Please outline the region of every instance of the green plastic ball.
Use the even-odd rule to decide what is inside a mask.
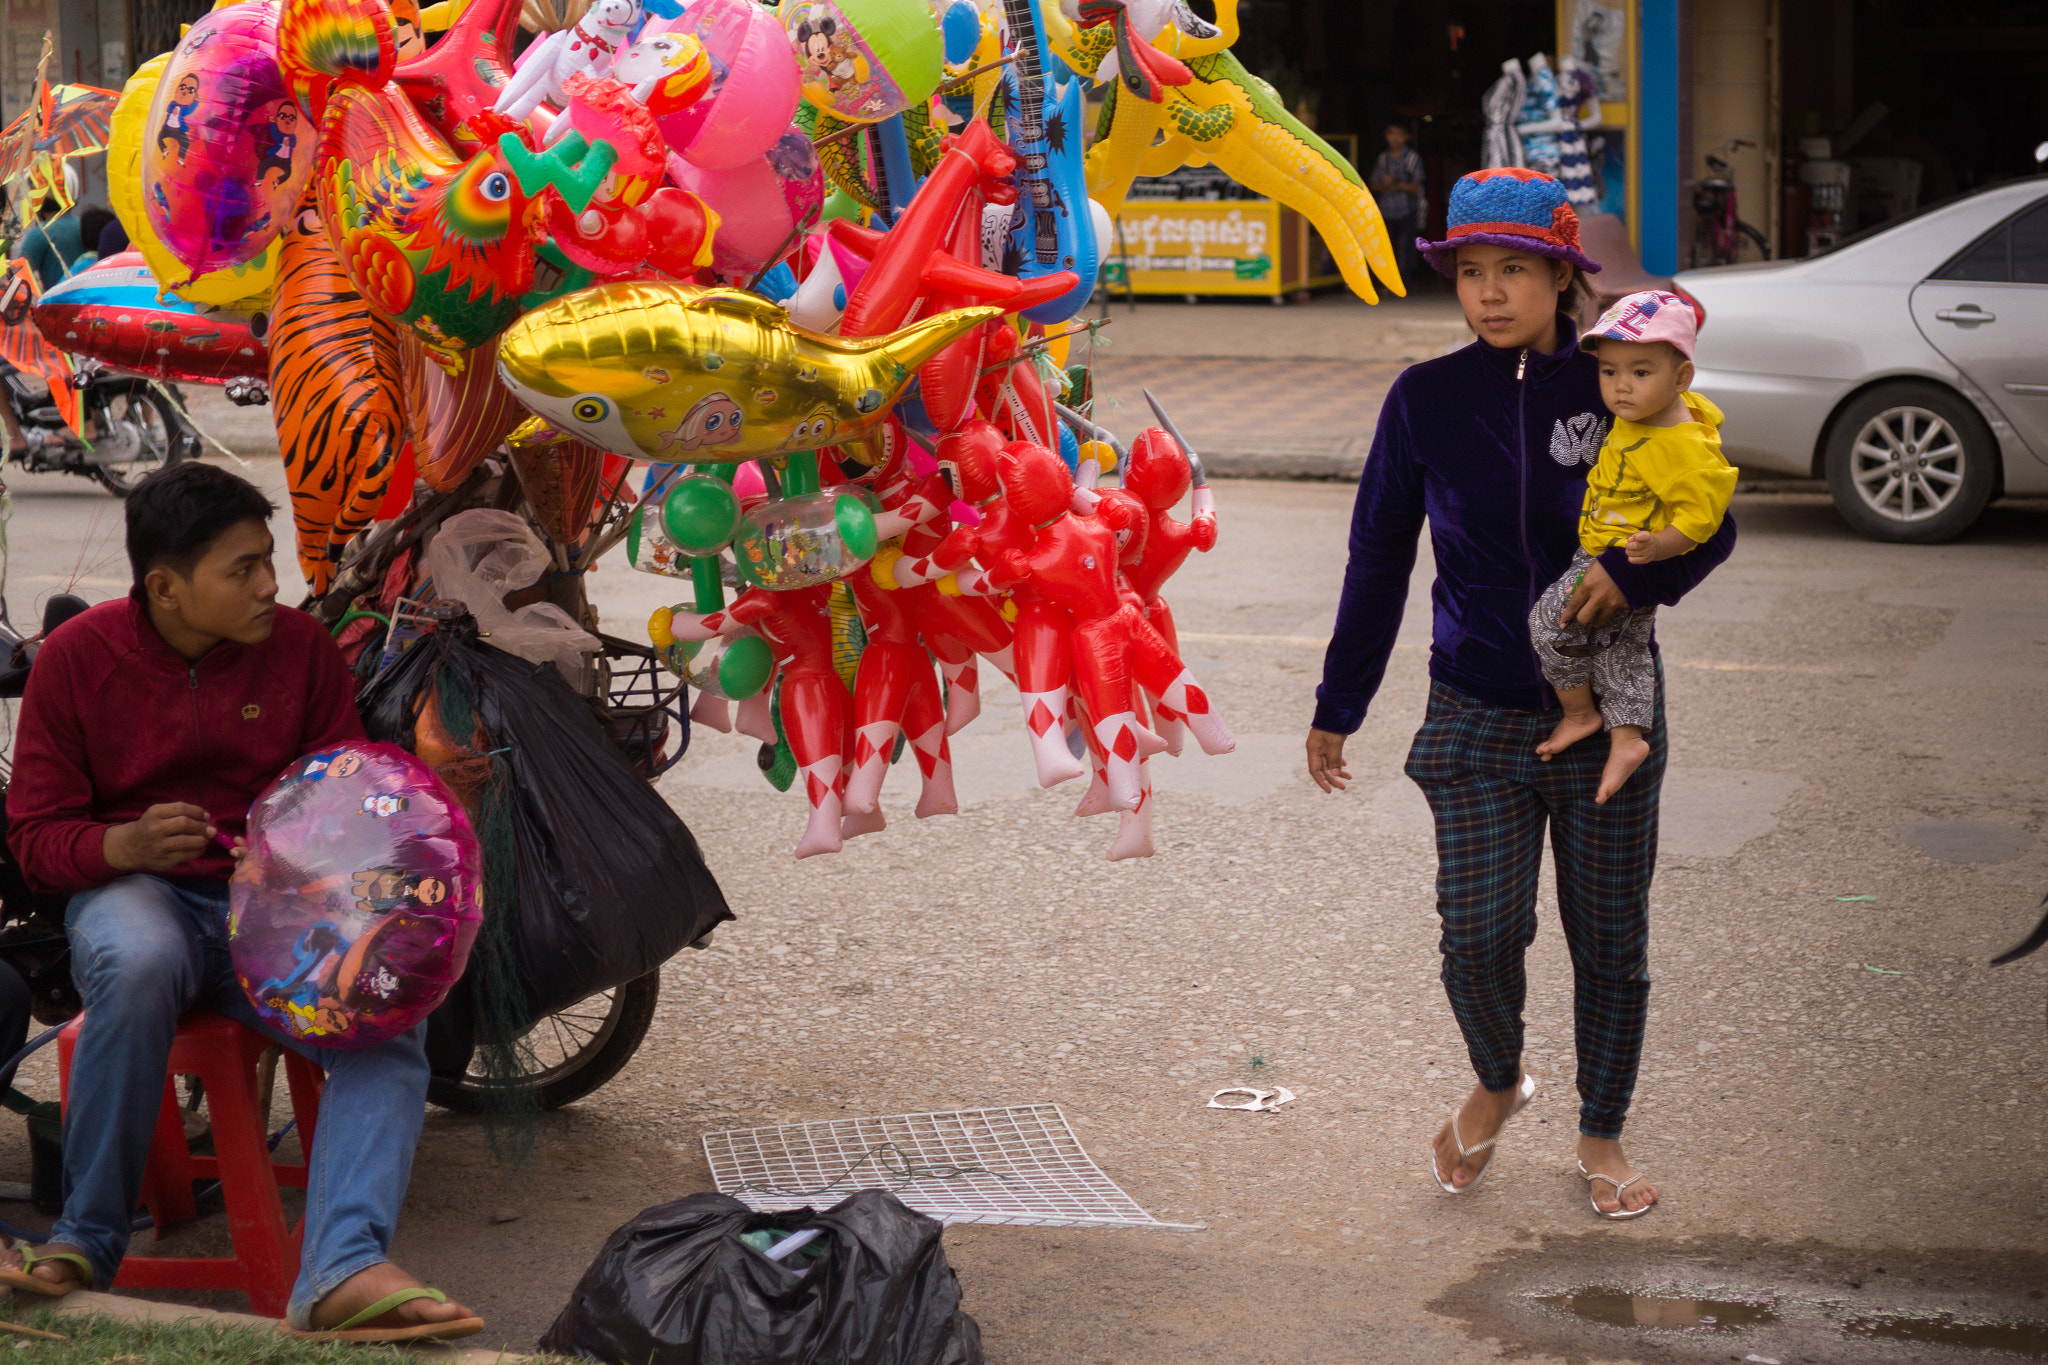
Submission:
[[[753,636],[742,636],[729,641],[718,665],[719,686],[728,698],[743,699],[756,695],[767,685],[775,664],[773,652],[764,640]]]
[[[875,554],[879,544],[878,531],[873,514],[861,498],[851,494],[839,494],[834,501],[834,518],[848,553],[857,560],[867,560]]]
[[[738,500],[730,486],[713,475],[686,475],[675,484],[665,499],[662,509],[663,525],[671,542],[691,555],[715,554],[730,543],[738,528],[741,513]]]

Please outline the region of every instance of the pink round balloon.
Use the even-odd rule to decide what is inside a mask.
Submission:
[[[670,147],[698,166],[716,169],[737,168],[772,149],[789,126],[801,97],[801,73],[776,12],[750,0],[698,0],[678,19],[652,21],[642,33],[683,32],[698,36],[712,62],[714,74],[711,92],[689,108],[659,120]]]
[[[147,221],[171,253],[197,275],[253,260],[290,219],[314,170],[319,134],[287,91],[276,56],[278,10],[273,0],[251,0],[202,15],[181,39],[157,86],[145,131],[141,175]]]
[[[286,1035],[324,1048],[364,1048],[405,1033],[435,1009],[462,974],[482,917],[481,849],[462,806],[428,765],[395,745],[355,742],[309,754],[288,767],[251,807],[247,824],[248,850],[231,882],[230,952],[237,979],[264,1020]]]
[[[753,274],[765,267],[777,249],[792,244],[793,229],[823,204],[825,189],[823,169],[809,139],[800,128],[786,125],[784,133],[765,155],[757,156],[739,166],[726,169],[701,168],[678,156],[669,157],[668,172],[678,186],[700,196],[720,217],[713,239],[713,268],[723,274]]]

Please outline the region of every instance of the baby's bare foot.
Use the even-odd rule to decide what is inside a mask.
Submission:
[[[1617,727],[1611,734],[1611,748],[1596,795],[1596,804],[1604,804],[1625,785],[1636,770],[1649,757],[1650,747],[1637,727]]]
[[[1583,712],[1567,711],[1549,738],[1537,747],[1538,756],[1545,762],[1564,752],[1575,743],[1599,733],[1604,725],[1598,709],[1589,709]]]

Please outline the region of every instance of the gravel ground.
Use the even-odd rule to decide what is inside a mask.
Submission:
[[[660,1018],[636,1062],[599,1094],[545,1120],[535,1163],[516,1173],[492,1165],[474,1121],[432,1114],[396,1254],[487,1314],[494,1339],[530,1346],[608,1230],[643,1206],[708,1187],[702,1133],[772,1122],[1054,1100],[1102,1167],[1160,1219],[1204,1225],[1195,1233],[957,1227],[946,1239],[995,1362],[1653,1359],[1936,1359],[1943,1349],[1840,1337],[1820,1307],[1737,1336],[1576,1325],[1519,1297],[1558,1285],[1702,1281],[1853,1306],[2048,1318],[2042,1249],[2045,956],[1997,970],[1985,960],[2026,930],[2048,878],[2042,715],[2048,646],[2048,503],[2001,505],[1963,542],[1930,549],[1858,541],[1817,496],[1739,496],[1737,556],[1662,626],[1675,740],[1653,913],[1653,1014],[1629,1148],[1666,1200],[1639,1224],[1597,1224],[1573,1169],[1569,970],[1546,887],[1544,930],[1531,954],[1530,1065],[1544,1089],[1507,1135],[1485,1190],[1453,1201],[1428,1181],[1426,1143],[1471,1080],[1436,974],[1432,847],[1421,797],[1399,771],[1426,689],[1427,551],[1380,703],[1351,748],[1354,790],[1324,797],[1300,774],[1299,749],[1340,580],[1351,490],[1334,484],[1222,483],[1223,545],[1190,563],[1171,589],[1188,657],[1240,738],[1235,755],[1160,760],[1159,857],[1107,864],[1108,820],[1072,821],[1078,786],[1036,791],[1013,702],[999,691],[956,746],[964,813],[919,823],[909,769],[897,769],[883,798],[891,826],[829,858],[790,860],[803,809],[752,771],[751,742],[704,732],[662,787],[700,839],[740,918],[667,968]],[[75,571],[90,516],[104,540],[113,503],[79,485],[15,480],[13,605]],[[592,585],[610,629],[631,635],[668,585],[607,567]],[[1278,1080],[1301,1098],[1270,1117],[1204,1109],[1213,1088]],[[0,1145],[0,1174],[26,1162],[18,1136]]]

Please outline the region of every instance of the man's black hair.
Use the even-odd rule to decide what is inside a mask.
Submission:
[[[193,459],[153,472],[138,483],[126,501],[126,546],[135,584],[140,585],[150,569],[161,564],[187,579],[210,546],[235,524],[252,519],[266,522],[277,509],[255,486],[224,468]]]
[[[92,205],[82,209],[78,216],[84,251],[96,251],[100,235],[108,223],[115,221],[115,216],[107,207]]]

